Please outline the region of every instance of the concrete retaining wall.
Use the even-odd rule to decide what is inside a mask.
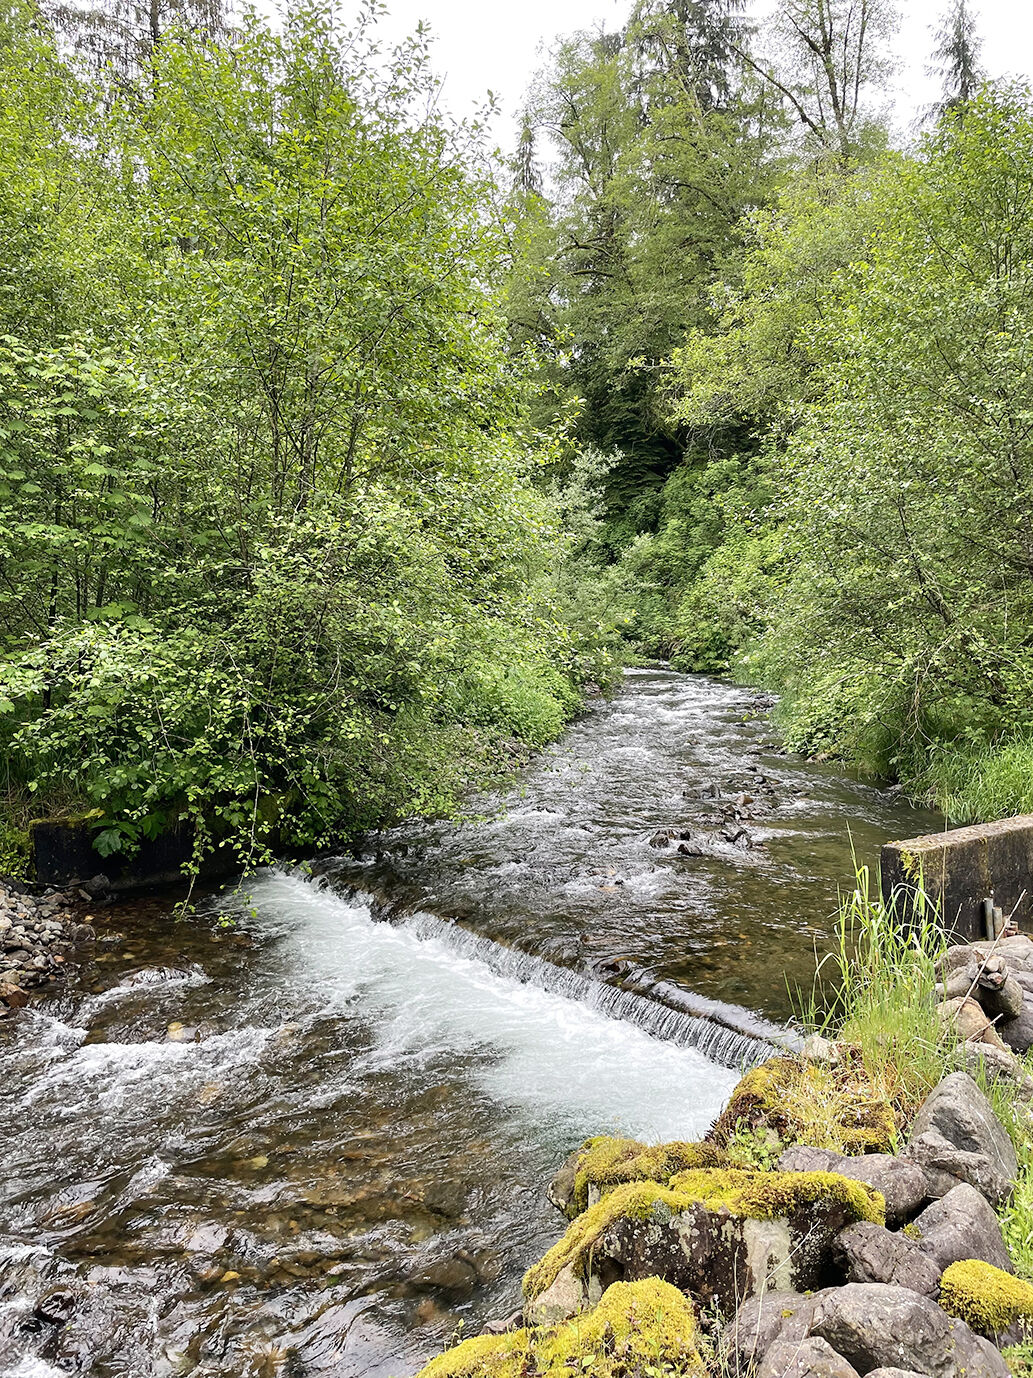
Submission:
[[[946,928],[961,940],[972,941],[989,936],[984,901],[990,897],[1005,919],[1012,914],[1020,927],[1029,928],[1033,919],[1033,814],[885,844],[881,854],[881,881],[883,898],[888,901],[891,896],[913,912],[919,888],[938,905]]]

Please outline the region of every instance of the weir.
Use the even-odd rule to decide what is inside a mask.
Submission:
[[[695,1048],[710,1060],[731,1069],[750,1068],[770,1058],[777,1050],[796,1046],[790,1031],[714,1001],[701,1002],[724,1014],[724,1020],[675,1008],[670,1004],[595,979],[478,935],[456,923],[422,912],[400,921],[402,927],[420,938],[434,938],[445,943],[459,955],[482,963],[499,976],[533,986],[586,1006],[608,1018],[630,1023],[658,1040],[679,1046]],[[729,1021],[738,1016],[752,1028],[735,1028]],[[666,982],[671,999],[682,993]],[[693,999],[689,992],[683,992],[687,1002]]]

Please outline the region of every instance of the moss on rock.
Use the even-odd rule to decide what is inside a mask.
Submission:
[[[524,1276],[524,1294],[531,1300],[542,1294],[568,1264],[579,1271],[599,1238],[619,1219],[666,1221],[696,1205],[735,1216],[768,1220],[794,1214],[802,1207],[819,1202],[834,1202],[843,1207],[850,1221],[867,1220],[885,1224],[885,1203],[882,1194],[863,1184],[829,1172],[785,1173],[721,1168],[692,1170],[674,1175],[666,1185],[653,1181],[627,1183],[617,1187],[575,1219],[562,1238]]]
[[[599,1137],[587,1140],[577,1157],[573,1195],[567,1207],[567,1215],[572,1219],[588,1207],[592,1188],[603,1194],[619,1185],[637,1181],[665,1182],[675,1173],[691,1169],[719,1167],[725,1165],[726,1155],[717,1145],[675,1141],[652,1146],[630,1139]]]
[[[547,1375],[551,1378],[572,1378],[590,1371],[597,1378],[631,1378],[642,1373],[647,1365],[671,1365],[677,1373],[695,1372],[701,1368],[694,1310],[681,1292],[656,1277],[635,1282],[611,1284],[594,1310],[559,1325],[537,1330],[520,1330],[501,1336],[482,1336],[467,1341],[439,1356],[424,1368],[417,1378],[522,1378],[525,1374]]]
[[[1033,1285],[982,1261],[964,1260],[950,1265],[943,1274],[941,1281],[940,1305],[949,1314],[965,1321],[971,1328],[984,1335],[996,1335],[1006,1331],[1022,1318],[1033,1318]]]
[[[725,1208],[730,1214],[755,1219],[774,1219],[793,1215],[804,1206],[820,1202],[835,1202],[846,1209],[853,1222],[864,1221],[885,1225],[885,1200],[881,1193],[865,1184],[831,1172],[790,1172],[720,1169],[689,1171],[673,1176],[669,1183],[670,1190],[714,1210]]]
[[[729,1102],[707,1137],[722,1150],[745,1132],[773,1131],[784,1145],[799,1143],[826,1148],[850,1155],[891,1151],[898,1127],[889,1101],[875,1090],[861,1066],[848,1057],[834,1064],[781,1055],[751,1070],[737,1085]]]

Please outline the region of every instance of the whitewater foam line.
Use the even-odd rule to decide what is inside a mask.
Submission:
[[[479,961],[498,975],[522,984],[528,984],[582,1004],[606,1017],[631,1024],[660,1041],[697,1050],[709,1060],[734,1070],[756,1066],[789,1045],[782,1040],[783,1031],[770,1025],[770,1038],[739,1030],[704,1015],[688,1013],[652,999],[594,979],[471,932],[454,921],[420,912],[398,920],[398,925],[420,939],[435,939],[462,957]]]

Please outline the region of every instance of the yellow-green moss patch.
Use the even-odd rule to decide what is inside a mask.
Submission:
[[[670,1189],[684,1199],[701,1203],[710,1209],[727,1209],[731,1214],[756,1219],[772,1219],[792,1215],[803,1206],[825,1201],[844,1206],[852,1221],[868,1221],[885,1225],[885,1200],[881,1193],[866,1185],[832,1172],[789,1172],[718,1169],[689,1171],[673,1176],[669,1184]]]
[[[601,1137],[587,1140],[577,1159],[573,1197],[566,1213],[572,1218],[587,1208],[592,1187],[604,1193],[621,1184],[646,1180],[665,1182],[675,1173],[691,1169],[723,1166],[727,1155],[715,1145],[676,1141],[652,1146],[630,1139]]]
[[[1023,1317],[1033,1318],[1033,1285],[982,1261],[966,1260],[950,1264],[941,1278],[940,1306],[950,1314],[963,1320],[978,1332],[990,1335],[1002,1333]]]
[[[712,1210],[724,1209],[734,1215],[767,1220],[794,1213],[803,1205],[831,1201],[844,1206],[851,1221],[868,1220],[881,1224],[885,1223],[885,1203],[882,1194],[865,1185],[828,1172],[787,1173],[724,1169],[698,1169],[674,1175],[666,1186],[651,1180],[619,1185],[576,1219],[560,1240],[524,1276],[524,1294],[532,1299],[541,1295],[568,1264],[578,1270],[604,1231],[619,1218],[645,1220],[655,1215],[666,1220],[698,1203]]]
[[[420,1370],[418,1378],[517,1378],[528,1371],[530,1355],[529,1332],[522,1329],[499,1336],[480,1336],[469,1339],[440,1355]]]
[[[646,1371],[646,1365],[670,1365],[681,1374],[701,1368],[694,1311],[682,1293],[657,1277],[630,1283],[616,1283],[607,1289],[596,1309],[553,1327],[532,1331],[522,1330],[500,1337],[478,1337],[445,1352],[422,1370],[418,1378],[517,1378],[532,1373],[553,1378],[573,1378],[590,1372],[594,1378],[628,1378]]]
[[[785,1056],[772,1059],[751,1071],[737,1084],[730,1101],[707,1137],[720,1148],[727,1148],[743,1131],[772,1130],[783,1144],[802,1143],[850,1154],[891,1151],[897,1128],[892,1105],[873,1087],[861,1063],[846,1057],[835,1065]]]

